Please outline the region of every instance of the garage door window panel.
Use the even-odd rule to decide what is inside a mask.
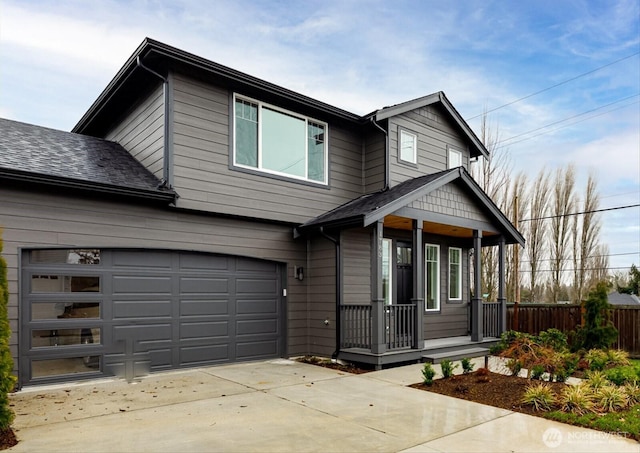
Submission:
[[[32,379],[62,376],[72,376],[82,374],[97,374],[100,366],[100,356],[88,356],[79,354],[73,357],[64,358],[46,359],[39,360],[37,359],[32,360],[31,367]]]
[[[101,315],[101,303],[94,301],[81,302],[55,301],[38,301],[31,304],[31,320],[77,319],[75,318],[93,319],[100,319]]]
[[[78,346],[94,344],[101,344],[101,328],[79,327],[74,328],[64,328],[36,329],[32,330],[32,348],[52,347],[73,346]]]
[[[101,251],[97,249],[51,249],[49,250],[36,250],[32,251],[30,260],[32,264],[67,264],[90,265],[99,265],[101,261]]]
[[[44,275],[32,275],[31,280],[31,289],[32,293],[65,293],[88,292],[100,292],[100,276],[66,275]]]

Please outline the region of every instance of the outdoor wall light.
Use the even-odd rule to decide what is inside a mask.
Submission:
[[[294,266],[294,274],[296,279],[300,281],[302,281],[304,278],[304,268],[302,267]]]

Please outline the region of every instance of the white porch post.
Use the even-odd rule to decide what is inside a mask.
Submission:
[[[498,301],[500,305],[499,332],[500,333],[507,331],[507,315],[506,296],[505,269],[505,245],[506,245],[504,236],[501,236],[498,243],[499,251],[498,259],[499,271]]]
[[[413,254],[412,258],[413,264],[413,297],[412,302],[416,307],[413,346],[414,349],[424,349],[424,293],[425,289],[424,278],[425,277],[423,252],[424,248],[422,239],[423,235],[422,221],[413,220]]]
[[[471,341],[479,342],[483,340],[483,317],[482,294],[481,254],[482,230],[474,230],[473,235],[474,259],[473,257],[474,277],[474,294],[471,303],[471,317],[472,321],[471,330]]]
[[[371,249],[372,259],[372,301],[371,352],[375,354],[380,354],[386,352],[386,343],[385,339],[386,327],[384,315],[384,301],[382,275],[383,225],[383,221],[379,220],[374,226],[372,237],[372,245]]]

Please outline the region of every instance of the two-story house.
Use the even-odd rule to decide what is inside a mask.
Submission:
[[[481,247],[498,247],[504,263],[505,244],[524,243],[523,237],[467,173],[471,161],[489,153],[442,92],[381,109],[362,117],[164,44],[146,38],[70,133],[0,119],[0,218],[10,282],[9,314],[14,335],[11,343],[20,385],[117,375],[130,378],[149,371],[310,354],[375,364],[422,360],[435,340],[471,346],[498,335],[505,326],[504,269],[501,265],[500,300],[492,304],[482,303],[479,278]]]

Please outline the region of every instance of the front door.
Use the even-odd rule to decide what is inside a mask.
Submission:
[[[397,304],[410,304],[413,297],[413,280],[412,257],[412,249],[410,244],[399,242],[397,246],[397,292],[396,297]]]

